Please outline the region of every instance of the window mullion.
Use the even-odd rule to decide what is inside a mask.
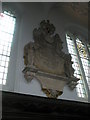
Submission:
[[[80,66],[80,68],[84,82],[85,86],[86,94],[88,98],[89,89],[85,75],[85,74],[81,60],[79,54],[78,49],[76,44],[76,40],[74,36],[73,38],[74,44],[75,46],[78,59]]]
[[[88,56],[89,60],[90,59],[90,55],[88,46],[85,44],[84,43]]]

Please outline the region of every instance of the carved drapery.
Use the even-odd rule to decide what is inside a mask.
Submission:
[[[77,84],[78,79],[73,76],[74,72],[74,70],[72,67],[71,57],[70,54],[65,54],[62,50],[63,48],[62,43],[63,43],[60,37],[57,33],[55,35],[55,29],[54,25],[49,22],[49,20],[45,21],[44,19],[43,22],[42,20],[38,29],[36,27],[33,31],[33,34],[34,42],[31,42],[27,44],[24,48],[24,63],[26,67],[25,67],[23,71],[24,75],[24,77],[28,80],[33,80],[31,79],[36,78],[40,81],[42,89],[47,96],[49,97],[56,98],[63,93],[63,88],[67,83],[70,88],[74,89]]]

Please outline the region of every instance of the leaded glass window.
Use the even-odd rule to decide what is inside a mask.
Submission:
[[[1,12],[0,19],[0,84],[6,85],[4,84],[6,84],[8,69],[10,58],[11,46],[12,44],[14,31],[16,19],[12,14],[6,11],[5,10],[2,14]]]
[[[74,72],[74,76],[80,79],[78,82],[78,85],[76,87],[77,95],[80,97],[84,98],[88,97],[87,94],[88,96],[85,84],[84,78],[86,78],[88,86],[89,86],[89,90],[90,88],[90,60],[88,55],[87,52],[85,45],[83,44],[79,38],[77,38],[75,39],[76,45],[76,47],[74,41],[70,36],[71,35],[66,34],[66,38],[68,50],[71,55],[73,63],[72,66],[75,70]],[[83,68],[85,76],[83,79],[81,64]],[[78,52],[78,56],[77,58],[77,51]],[[78,57],[81,58],[79,59],[81,60],[79,61]],[[80,65],[80,61],[82,62],[81,63]]]
[[[76,41],[77,46],[81,60],[83,67],[85,75],[89,88],[90,90],[90,69],[89,71],[90,67],[90,60],[88,55],[84,44],[77,38]]]

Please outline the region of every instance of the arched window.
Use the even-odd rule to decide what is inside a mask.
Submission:
[[[68,50],[71,55],[73,63],[72,65],[75,70],[74,72],[74,76],[80,79],[78,82],[78,86],[77,84],[76,89],[78,97],[87,98],[88,98],[88,93],[90,89],[90,59],[89,52],[90,48],[89,44],[88,46],[83,42],[82,41],[80,38],[70,34],[66,34],[66,38]]]
[[[11,47],[13,39],[14,31],[15,27],[16,19],[13,14],[9,13],[11,12],[4,11],[4,12],[0,14],[0,84],[6,85],[4,84],[6,84],[8,69],[10,57]]]

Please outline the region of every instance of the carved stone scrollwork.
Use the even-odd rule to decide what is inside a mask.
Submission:
[[[40,27],[37,29],[36,27],[33,31],[33,34],[34,42],[31,42],[27,44],[24,48],[24,63],[26,67],[25,67],[23,71],[24,75],[24,77],[28,80],[33,80],[31,79],[36,78],[40,81],[42,88],[42,89],[47,96],[49,97],[56,98],[63,93],[63,88],[66,84],[69,86],[73,86],[70,88],[74,88],[76,86],[78,79],[73,76],[74,72],[74,70],[72,67],[71,57],[70,54],[65,54],[62,50],[63,48],[62,43],[63,43],[60,37],[57,33],[55,35],[55,28],[53,24],[50,24],[49,20],[45,21],[44,19],[42,22],[41,20]]]

